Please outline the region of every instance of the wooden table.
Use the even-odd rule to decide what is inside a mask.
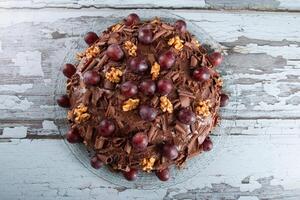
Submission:
[[[112,1],[104,0],[100,1],[60,0],[53,1],[39,0],[0,0],[0,176],[0,200],[29,199],[68,199],[72,200],[91,199],[236,199],[244,200],[269,199],[300,199],[300,32],[300,2],[292,0],[237,1],[219,0],[196,0],[172,1],[162,0],[158,3],[134,0]],[[115,186],[100,179],[83,167],[69,150],[62,139],[55,124],[53,111],[56,106],[53,97],[54,77],[63,60],[69,45],[82,34],[98,23],[108,23],[105,19],[133,12],[135,8],[162,9],[192,21],[203,28],[215,39],[221,43],[227,54],[224,64],[234,83],[230,90],[238,95],[238,103],[231,103],[227,109],[225,120],[231,120],[235,114],[236,119],[227,142],[217,158],[206,169],[189,181],[166,189],[150,190],[139,190]]]

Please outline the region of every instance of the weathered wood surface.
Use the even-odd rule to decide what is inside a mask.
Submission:
[[[53,111],[54,107],[53,91],[55,75],[71,42],[77,39],[80,35],[89,30],[100,31],[99,27],[111,24],[110,18],[124,15],[123,11],[111,9],[59,9],[21,10],[10,9],[0,12],[0,21],[0,137],[0,199],[100,199],[182,199],[300,199],[300,159],[298,153],[300,149],[300,77],[300,29],[300,13],[276,12],[231,12],[188,10],[172,10],[172,13],[193,21],[207,31],[211,36],[222,44],[227,54],[224,64],[227,74],[225,78],[234,80],[234,86],[229,87],[229,93],[238,94],[237,103],[232,103],[228,106],[225,119],[230,120],[236,116],[235,128],[229,130],[231,135],[218,157],[208,167],[190,181],[169,188],[152,191],[143,191],[114,186],[98,178],[83,167],[68,150],[57,130],[57,126],[53,123],[54,117]],[[28,5],[38,5],[44,1],[27,1]],[[8,1],[0,2],[0,7],[5,6]]]
[[[44,8],[71,8],[75,9],[86,8],[115,8],[119,9],[124,8],[156,8],[173,9],[175,8],[180,9],[184,8],[199,9],[234,9],[257,10],[263,10],[268,11],[272,10],[289,11],[296,11],[300,10],[300,0],[178,0],[172,1],[172,3],[168,0],[153,1],[145,0],[125,0],[121,1],[99,0],[98,1],[92,0],[57,0],[53,1],[41,0],[2,0],[0,3],[0,8],[16,8],[20,9],[25,8],[39,9]]]

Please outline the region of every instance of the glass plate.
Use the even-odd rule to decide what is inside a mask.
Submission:
[[[105,180],[116,185],[128,188],[153,189],[168,187],[188,180],[193,177],[207,167],[209,167],[209,163],[218,158],[218,153],[222,148],[231,129],[233,127],[235,118],[231,106],[230,115],[230,120],[221,120],[220,125],[213,130],[211,137],[213,141],[214,147],[212,151],[198,155],[193,158],[188,160],[184,168],[179,170],[175,167],[170,167],[171,178],[166,182],[159,181],[154,173],[146,173],[140,172],[136,181],[130,182],[124,179],[121,173],[116,173],[109,171],[106,167],[96,170],[90,166],[90,155],[86,148],[83,144],[71,144],[65,141],[66,144],[78,160],[89,170],[96,175]],[[201,44],[206,46],[212,50],[221,51],[221,46],[210,37],[203,29],[192,22],[185,20],[187,22],[188,30],[195,35]],[[83,34],[88,31],[101,32],[109,26],[122,20],[129,13],[121,11],[117,15],[120,17],[112,16],[104,19],[102,18],[92,18],[96,19],[88,29],[81,34]],[[158,16],[165,21],[172,23],[181,18],[181,17],[165,11],[141,10],[134,11],[140,16],[142,20],[150,19],[156,16]],[[62,64],[67,63],[76,63],[75,56],[76,52],[81,52],[87,47],[81,36],[72,42],[68,48],[68,52]],[[237,90],[228,88],[227,86],[233,86],[233,81],[232,74],[227,74],[223,65],[218,67],[224,80],[224,91],[230,93],[230,105],[235,105],[236,97],[234,91]],[[66,110],[57,106],[55,108],[55,122],[59,128],[59,132],[64,136],[68,128],[68,123],[66,119]],[[59,69],[56,75],[57,81],[56,79],[54,98],[65,93],[65,87],[66,79]],[[225,109],[221,109],[221,118],[226,115]]]

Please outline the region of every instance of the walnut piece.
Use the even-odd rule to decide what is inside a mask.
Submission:
[[[223,85],[223,81],[220,77],[218,78],[214,78],[216,88],[217,87],[222,87]]]
[[[86,59],[90,59],[96,57],[100,52],[100,48],[97,46],[92,46],[88,48],[87,47],[85,54],[85,56],[88,58]]]
[[[122,107],[123,111],[124,111],[126,112],[134,109],[137,108],[138,104],[139,105],[140,100],[138,99],[132,99],[130,98],[126,101],[125,101]]]
[[[168,45],[170,46],[174,46],[174,48],[180,51],[181,51],[183,47],[183,43],[184,41],[180,39],[180,37],[178,36],[176,36],[172,38],[168,41]]]
[[[141,164],[142,166],[143,171],[150,172],[151,172],[151,171],[153,168],[155,162],[155,158],[153,157],[149,158],[145,158],[143,159]]]
[[[111,28],[112,32],[117,32],[119,30],[121,30],[119,29],[123,26],[121,24],[117,24],[115,25]]]
[[[123,74],[123,72],[121,70],[114,67],[112,67],[109,72],[106,72],[105,74],[105,78],[109,80],[109,81],[113,83],[117,83],[120,82],[120,78]]]
[[[197,102],[195,110],[197,115],[200,115],[204,117],[208,117],[211,113],[210,112],[211,105],[210,100],[207,100],[203,101],[199,101]]]
[[[90,114],[87,112],[88,108],[83,104],[81,102],[81,104],[77,106],[74,110],[75,120],[76,123],[81,123],[86,121],[90,118]]]
[[[171,102],[166,96],[162,96],[161,98],[160,96],[160,107],[163,112],[165,112],[172,113],[173,111],[173,106]]]
[[[199,41],[195,38],[194,37],[191,39],[191,43],[197,47],[197,48],[201,46],[200,45]]]
[[[126,41],[124,44],[124,48],[129,52],[127,53],[131,56],[135,56],[134,57],[138,54],[136,54],[137,46],[133,43],[130,41]]]
[[[152,80],[156,80],[160,72],[160,65],[156,62],[152,65],[151,70],[151,72],[150,72],[152,75]]]

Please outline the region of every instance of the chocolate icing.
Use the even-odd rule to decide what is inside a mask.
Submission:
[[[80,61],[76,67],[77,71],[67,82],[67,92],[70,99],[71,105],[68,117],[71,127],[78,129],[88,149],[93,150],[98,157],[113,169],[127,171],[131,168],[143,169],[141,164],[144,158],[155,157],[155,162],[152,170],[161,170],[175,163],[179,167],[183,165],[186,159],[199,154],[203,152],[202,143],[217,123],[220,100],[221,86],[217,85],[215,80],[221,76],[215,70],[207,58],[207,51],[196,43],[196,38],[188,32],[182,33],[176,31],[172,25],[157,19],[144,22],[128,27],[119,22],[117,31],[115,25],[110,27],[100,35],[98,41],[91,47],[99,47],[100,52],[91,58],[84,54],[80,55]],[[160,108],[160,96],[157,92],[153,97],[145,96],[140,92],[134,97],[140,99],[140,105],[144,104],[153,106],[159,111],[155,121],[147,122],[141,119],[137,109],[126,112],[122,110],[123,102],[127,100],[120,92],[120,85],[124,82],[129,80],[139,84],[142,80],[151,79],[150,69],[143,74],[135,74],[126,69],[127,60],[131,57],[124,47],[125,41],[130,41],[137,45],[137,56],[142,55],[148,60],[150,68],[157,61],[160,54],[167,50],[171,50],[177,58],[173,67],[169,70],[160,71],[157,81],[163,78],[172,80],[174,86],[172,92],[167,95],[174,108],[174,113],[163,112]],[[209,109],[210,115],[206,117],[197,115],[195,124],[190,125],[183,124],[176,119],[176,114],[181,107],[187,107],[195,112],[196,101],[204,101],[209,100],[211,105]],[[137,38],[138,28],[147,24],[151,24],[151,29],[154,34],[153,42],[149,45],[140,44]],[[145,151],[138,151],[131,146],[131,137],[138,132],[143,132],[148,135],[149,143]],[[104,137],[98,134],[97,129],[100,121],[105,118],[112,120],[117,128],[111,137]],[[204,66],[209,67],[212,77],[206,82],[197,82],[191,78],[191,69]],[[110,60],[105,51],[109,45],[115,43],[119,44],[125,54],[124,58],[118,62]],[[175,144],[179,152],[177,159],[171,161],[161,156],[160,146],[165,143]],[[83,73],[89,70],[96,70],[101,76],[101,82],[96,86],[88,86],[83,81]],[[105,74],[112,66],[123,70],[123,75],[119,83],[113,83],[105,78]],[[74,111],[81,103],[87,107],[90,118],[86,121],[79,123],[75,120]],[[180,51],[168,44],[168,40],[178,35],[183,42],[184,48]]]

